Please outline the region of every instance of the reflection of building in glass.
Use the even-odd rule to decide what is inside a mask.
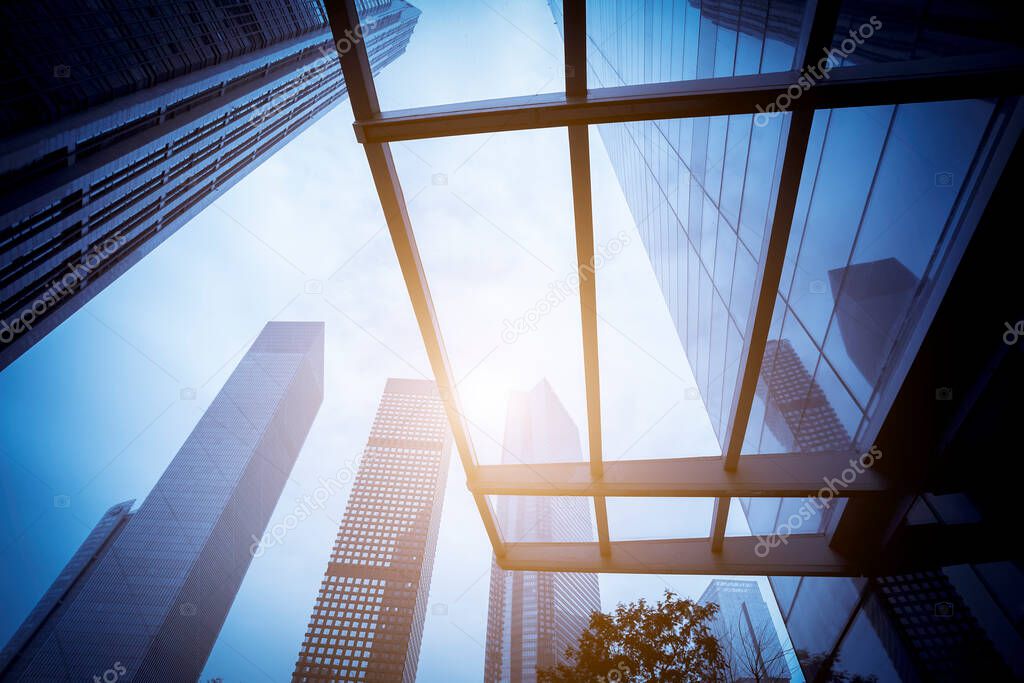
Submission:
[[[918,283],[917,278],[894,257],[871,262],[854,264],[828,272],[832,292],[842,292],[836,301],[835,320],[847,355],[868,383],[874,384],[882,375],[884,365],[898,336],[901,325],[908,323],[900,312],[908,311]]]
[[[292,681],[415,681],[448,466],[450,443],[444,409],[435,385],[428,380],[388,379],[361,461],[293,673]]]
[[[956,577],[957,569],[949,575],[939,569],[906,575],[879,577],[872,581],[872,589],[863,609],[879,636],[893,665],[903,680],[914,680],[916,675],[926,680],[972,680],[980,674],[979,662],[984,662],[986,676],[997,675],[996,680],[1013,680],[1013,675],[994,647],[987,633],[980,626],[951,577]],[[958,573],[973,573],[969,568],[963,567]]]
[[[850,436],[831,406],[823,390],[814,380],[788,340],[768,340],[765,352],[765,360],[760,389],[766,408],[765,424],[779,440],[787,445],[786,451],[812,452],[848,449],[850,442]]]
[[[137,7],[130,3],[100,5],[84,0],[50,0],[0,5],[0,30],[9,55],[18,56],[3,90],[0,137],[0,369],[6,366],[238,181],[342,100],[347,95],[321,0],[244,0],[229,3],[207,0],[163,2]],[[402,0],[365,3],[367,47],[376,72],[403,54],[420,12]]]
[[[712,629],[723,645],[730,674],[729,680],[735,683],[781,683],[790,680],[785,654],[769,612],[756,581],[713,579],[698,601],[701,604],[714,603],[719,606],[719,611],[712,623]]]
[[[36,631],[22,655],[13,657],[8,680],[90,680],[120,664],[128,680],[198,680],[252,558],[253,539],[262,535],[323,398],[324,325],[318,322],[269,322],[251,346],[138,510],[129,515],[125,503],[111,510],[65,569],[55,586],[66,580],[73,581],[64,604],[50,608],[54,595],[48,591],[39,607],[48,614],[31,613],[29,620],[46,619],[41,625],[28,625]]]
[[[859,453],[871,448],[931,322],[1002,167],[999,150],[1012,146],[1019,133],[1019,103],[1011,98],[849,108],[815,113],[766,355],[743,448],[745,454],[848,448]],[[720,442],[724,441],[763,242],[772,218],[790,115],[782,113],[754,126],[750,115],[605,124],[598,127]],[[624,0],[588,2],[588,82],[592,88],[793,70],[802,3],[789,0],[698,2],[686,0],[640,8]],[[771,584],[808,679],[838,654],[849,673],[899,681],[892,663],[897,642],[913,651],[919,678],[926,676],[921,640],[911,628],[884,631],[863,606],[876,591],[863,579],[773,576]],[[853,54],[853,62],[986,53],[1021,43],[1004,27],[1019,25],[1004,2],[947,4],[928,12],[904,3],[843,0],[835,42],[875,14],[885,26]],[[1014,596],[1023,594],[1024,578],[1012,562],[986,568],[1000,580],[987,579],[980,568],[952,583],[1015,676],[1024,676],[1024,662],[1014,652],[1024,649]],[[754,533],[769,533],[805,503],[802,499],[755,499],[741,501]],[[832,533],[846,509],[840,501],[825,522],[808,523],[798,531]],[[560,3],[551,4],[557,24],[561,22]]]
[[[535,681],[537,668],[549,668],[563,662],[565,649],[576,644],[586,627],[591,613],[601,609],[598,576],[591,574],[557,572],[507,571],[492,562],[484,679],[488,683],[515,683]],[[507,412],[502,462],[528,463],[561,462],[582,459],[578,430],[547,382],[543,381],[528,393],[513,393]],[[498,520],[504,536],[511,541],[592,541],[594,533],[588,508],[589,498],[575,497],[504,496],[498,500]]]

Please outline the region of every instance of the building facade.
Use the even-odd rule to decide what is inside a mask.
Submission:
[[[712,623],[712,629],[725,649],[731,683],[782,683],[790,680],[786,654],[780,642],[767,605],[764,600],[757,582],[746,580],[713,579],[698,601],[701,604],[716,603],[719,607],[719,611]]]
[[[250,562],[252,539],[261,537],[323,398],[324,327],[322,323],[270,322],[261,332],[139,508],[129,516],[127,503],[110,510],[14,638],[29,630],[35,635],[21,638],[20,652],[11,657],[3,680],[32,681],[92,680],[113,669],[123,681],[198,680]]]
[[[322,0],[248,0],[227,4],[211,0],[99,6],[85,0],[51,0],[46,2],[10,3],[0,6],[0,32],[14,68],[3,94],[0,163],[0,370],[9,364],[220,195],[341,101],[347,95]],[[363,34],[375,72],[404,53],[420,12],[402,0],[359,1],[365,28]]]
[[[842,450],[863,454],[874,444],[976,228],[1020,130],[1020,102],[1014,98],[863,107],[818,111],[814,118],[765,356],[742,453],[749,454]],[[790,114],[779,113],[607,124],[597,127],[639,231],[720,444],[724,442],[764,239],[771,225]],[[941,577],[859,579],[773,576],[771,586],[808,680],[828,680],[840,672],[888,681],[927,680],[935,639],[948,645],[946,652],[977,652],[956,640],[984,626],[997,676],[1004,662],[1016,676],[1024,676],[1019,600],[1024,576],[1015,564],[1002,561],[965,572],[949,567],[934,568]],[[589,87],[608,87],[794,70],[804,3],[787,0],[720,2],[693,0],[638,5],[620,0],[587,3]],[[1020,39],[1004,29],[1017,23],[1009,6],[998,2],[927,4],[843,0],[829,62],[834,67],[872,62],[987,55],[1020,48]],[[806,499],[741,499],[752,533],[833,533],[843,517],[845,501],[817,510],[804,521],[798,513]],[[930,580],[954,588],[963,604],[956,613],[973,625],[959,633],[950,619],[931,626],[898,618],[882,590],[889,582],[923,591]],[[961,497],[927,496],[914,507],[919,516],[941,521],[943,506],[953,520],[971,506]],[[562,3],[552,2],[552,13],[560,26]],[[939,387],[936,399],[947,400],[951,390]],[[847,41],[851,30],[867,38]]]
[[[575,645],[588,624],[591,613],[601,609],[598,577],[594,574],[559,572],[512,571],[502,569],[492,560],[488,614],[484,680],[488,683],[527,683],[537,680],[537,669],[551,668],[564,661],[565,649]],[[560,462],[583,459],[577,428],[545,379],[530,391],[512,393],[508,408],[502,454],[503,463],[527,463]],[[574,541],[592,541],[595,536],[587,499],[578,497],[500,496],[497,506],[497,518],[504,537],[511,542]]]
[[[409,683],[415,680],[446,481],[451,444],[445,412],[435,384],[431,381],[388,378],[299,653],[292,680],[305,682],[350,681],[403,681]]]
[[[40,645],[44,643],[95,567],[97,561],[121,532],[132,514],[131,509],[135,500],[129,500],[109,508],[88,536],[0,653],[0,679],[18,680],[39,649]]]

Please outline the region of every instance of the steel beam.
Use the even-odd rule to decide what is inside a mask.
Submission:
[[[410,220],[402,189],[389,146],[385,144],[366,144],[364,148],[392,241],[441,398],[444,404],[450,427],[467,477],[472,477],[477,462],[469,430],[460,406],[454,375],[451,369]],[[353,40],[351,49],[340,53],[340,60],[354,114],[358,117],[370,116],[380,111],[364,42]],[[334,36],[352,35],[358,22],[358,15],[353,0],[330,0],[325,4]],[[504,551],[504,543],[491,506],[484,495],[476,494],[474,500],[496,556],[500,557]]]
[[[603,556],[597,543],[507,543],[505,555],[497,561],[503,569],[529,571],[554,571],[606,573],[733,575],[760,576],[859,576],[859,570],[829,547],[827,540],[822,534],[791,536],[783,544],[780,539],[774,548],[769,545],[773,540],[754,537],[731,537],[726,539],[721,552],[711,553],[709,538],[635,541],[612,541],[609,554]]]
[[[794,534],[786,536],[738,536],[724,538],[721,551],[711,552],[709,538],[626,541],[612,541],[609,554],[602,554],[597,543],[508,543],[505,556],[497,560],[500,567],[513,570],[613,573],[795,576],[874,576],[912,572],[939,566],[1004,560],[1011,555],[1001,541],[1006,532],[979,524],[953,525],[935,524],[905,527],[893,548],[882,555],[845,555],[832,548],[826,534]]]
[[[386,142],[507,131],[645,120],[756,113],[765,109],[799,81],[802,72],[795,71],[592,89],[582,98],[559,93],[485,100],[386,112],[368,117],[359,117],[353,125],[357,139],[364,143]],[[954,57],[860,65],[836,68],[797,98],[790,98],[789,112],[983,97],[1020,93],[1024,76],[1024,57],[1019,52],[1001,55]]]
[[[732,471],[738,467],[753,401],[762,364],[780,281],[814,113],[813,109],[794,111],[790,118],[772,224],[760,256],[751,311],[740,357],[740,366],[727,425],[723,453],[725,470]],[[801,37],[799,57],[795,64],[800,72],[807,65],[814,65],[818,51],[830,47],[838,15],[839,0],[816,0],[808,3]],[[731,501],[728,497],[718,497],[715,502],[711,532],[711,547],[714,552],[720,552],[725,535]]]
[[[603,477],[595,478],[586,462],[528,464],[478,465],[468,484],[471,491],[483,495],[586,496],[617,497],[803,497],[807,496],[854,497],[877,494],[886,490],[887,482],[880,474],[857,463],[857,456],[842,452],[792,453],[743,456],[742,467],[735,471],[724,470],[721,456],[616,461],[605,465]],[[847,485],[842,476],[848,471],[855,474]]]
[[[573,198],[580,305],[590,460],[593,477],[598,478],[603,474],[599,356],[597,321],[596,276],[592,207],[592,199],[588,128],[584,126],[573,126],[568,129],[572,191]]]
[[[599,479],[603,473],[603,462],[596,299],[596,270],[594,266],[594,245],[589,144],[589,132],[586,124],[568,127],[568,136],[576,244],[588,426],[589,467],[592,478]],[[587,92],[586,37],[586,0],[566,0],[563,12],[566,95],[571,98],[585,97]],[[603,496],[594,496],[594,507],[599,549],[606,556],[610,551],[610,541],[606,502]]]
[[[724,470],[733,471],[737,469],[762,363],[785,257],[814,112],[800,111],[791,116],[772,225],[759,262],[753,309],[748,318],[748,330],[744,339],[736,388],[727,426],[723,463]],[[729,515],[730,499],[725,497],[716,499],[711,533],[712,549],[717,552],[721,548]]]

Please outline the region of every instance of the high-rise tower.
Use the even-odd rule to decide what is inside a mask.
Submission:
[[[3,90],[0,139],[0,370],[9,364],[257,166],[341,101],[347,93],[321,0],[242,0],[230,3],[208,0],[138,3],[96,3],[85,0],[42,0],[0,5],[0,41],[12,67]],[[402,0],[359,0],[365,42],[375,72],[404,53],[420,12]]]
[[[261,537],[323,398],[324,325],[312,322],[268,322],[139,508],[125,522],[125,505],[110,511],[55,583],[56,590],[65,578],[76,583],[60,597],[47,594],[25,623],[33,632],[9,658],[4,680],[31,681],[88,680],[113,668],[125,681],[196,680],[200,675],[250,563],[252,538]]]
[[[451,444],[444,409],[435,384],[428,380],[388,379],[361,461],[293,673],[293,681],[415,681],[444,492]]]
[[[756,581],[723,579],[713,579],[698,601],[701,604],[714,603],[718,605],[719,611],[710,625],[722,645],[729,670],[730,680],[736,683],[783,683],[790,680],[786,657],[767,606]]]
[[[40,646],[48,637],[95,567],[97,561],[117,537],[131,517],[131,510],[134,500],[129,500],[109,508],[72,557],[47,591],[40,599],[0,653],[0,676],[6,679],[17,680]]]
[[[522,683],[536,681],[537,668],[549,668],[563,662],[565,649],[576,644],[587,625],[592,612],[600,610],[599,578],[594,574],[503,570],[492,561],[484,677],[485,683]],[[530,391],[513,393],[507,411],[502,462],[535,463],[582,460],[578,429],[546,380]],[[504,536],[512,542],[575,541],[593,541],[594,533],[586,497],[502,496],[498,502],[498,520]]]

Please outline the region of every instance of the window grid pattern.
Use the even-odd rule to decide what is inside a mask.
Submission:
[[[0,320],[11,323],[38,301],[50,301],[43,311],[35,310],[33,328],[0,349],[0,368],[11,361],[213,201],[348,95],[326,26],[322,21],[311,33],[287,43],[278,42],[245,55],[245,61],[211,65],[168,83],[169,95],[162,89],[140,90],[118,101],[125,104],[114,115],[77,125],[68,134],[37,140],[36,130],[22,136],[9,154],[0,155],[0,175],[5,189],[0,194],[0,252],[4,264],[0,270]],[[394,0],[371,10],[374,25],[365,42],[374,68],[378,72],[404,53],[420,12],[401,0]]]
[[[219,3],[212,0],[107,4],[100,9],[96,3],[80,0],[72,3],[47,1],[3,4],[4,45],[20,47],[11,53],[13,68],[4,80],[3,128],[11,132],[91,107],[116,98],[322,28],[327,24],[325,11],[319,0],[234,0]]]
[[[293,681],[414,681],[438,530],[450,447],[446,415],[433,382],[389,379],[381,400],[369,436],[293,673]]]

